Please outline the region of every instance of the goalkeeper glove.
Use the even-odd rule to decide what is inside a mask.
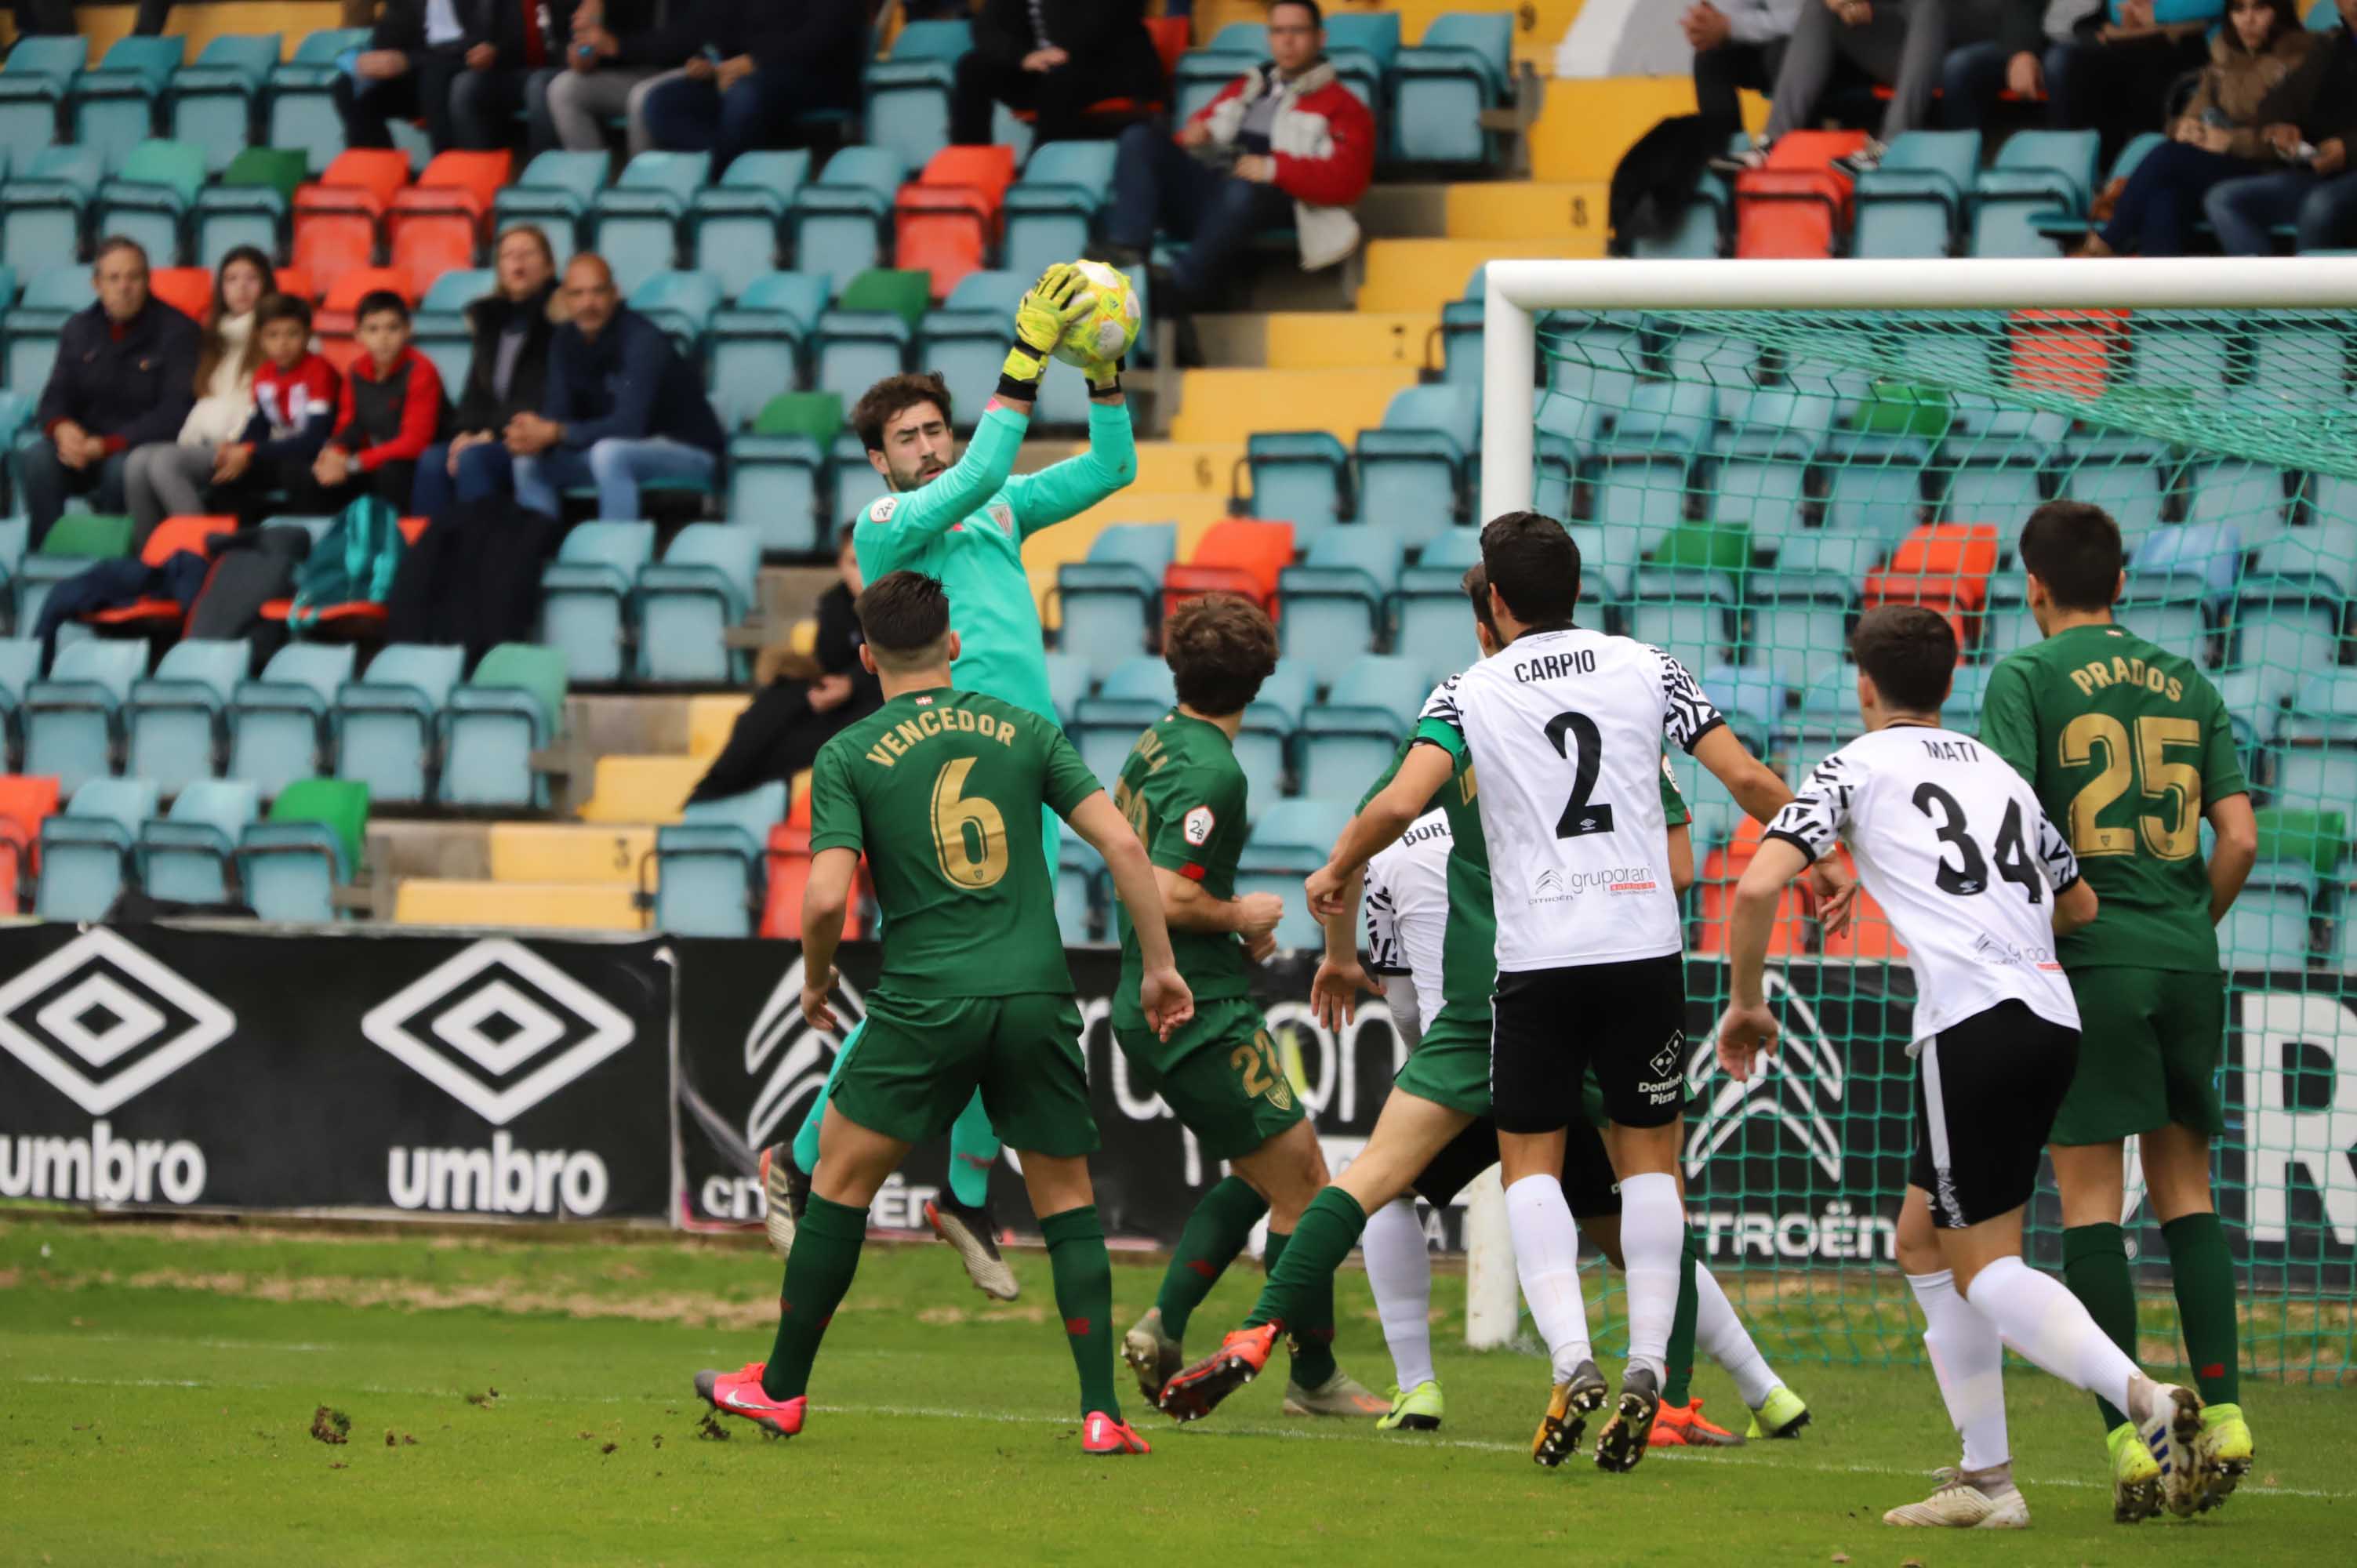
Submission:
[[[1084,290],[1085,277],[1067,263],[1050,266],[1018,303],[1016,313],[1016,339],[1002,367],[999,394],[1025,401],[1033,400],[1048,358],[1071,325],[1083,317],[1093,306]]]

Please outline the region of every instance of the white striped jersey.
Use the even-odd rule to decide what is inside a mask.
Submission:
[[[1683,950],[1683,927],[1669,873],[1661,753],[1665,739],[1688,751],[1723,720],[1686,669],[1657,647],[1582,628],[1526,634],[1434,692],[1419,722],[1418,736],[1467,747],[1479,774],[1478,801],[1491,868],[1498,968],[1511,973],[1674,955]]]
[[[1908,951],[1916,988],[1911,1056],[1927,1038],[2007,1000],[2018,1000],[2050,1022],[2076,1030],[2080,1015],[2056,953],[2050,897],[2080,880],[2079,865],[2067,842],[2047,817],[2029,784],[1994,752],[1970,737],[1944,729],[1906,724],[1862,736],[1824,759],[1767,829],[1767,836],[1790,842],[1813,860],[1845,840],[1852,852],[1863,886],[1883,908]]]
[[[1372,968],[1379,973],[1406,973],[1414,977],[1421,1026],[1428,1029],[1443,1003],[1445,936],[1449,909],[1448,867],[1454,839],[1446,813],[1437,809],[1414,822],[1401,838],[1369,860],[1365,874],[1364,911]]]

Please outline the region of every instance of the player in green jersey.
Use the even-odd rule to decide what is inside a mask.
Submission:
[[[1080,1378],[1084,1453],[1113,1455],[1149,1451],[1122,1420],[1114,1390],[1111,1272],[1086,1161],[1099,1143],[1090,1106],[1076,1007],[1039,841],[1042,807],[1062,817],[1103,856],[1140,947],[1136,1004],[1145,1028],[1167,1039],[1193,1017],[1193,1001],[1175,962],[1151,865],[1135,834],[1057,726],[1031,712],[951,683],[959,640],[939,581],[906,570],[884,575],[860,596],[864,663],[880,677],[885,705],[826,742],[814,766],[811,870],[804,900],[805,1014],[816,1028],[833,1027],[834,964],[858,861],[866,854],[885,918],[881,977],[868,994],[866,1040],[839,1076],[799,1234],[786,1263],[775,1346],[768,1361],[695,1376],[696,1393],[715,1408],[789,1437],[804,1425],[808,1378],[823,1336],[855,1274],[871,1200],[914,1142],[942,1133],[974,1095],[1016,1149],[1048,1251],[1058,1310]]]
[[[2167,1243],[2185,1341],[2204,1407],[2203,1453],[2213,1478],[2202,1506],[2222,1501],[2250,1467],[2253,1441],[2239,1407],[2234,1267],[2211,1195],[2212,1142],[2225,1130],[2216,1082],[2223,1039],[2225,994],[2214,928],[2237,896],[2257,855],[2256,824],[2223,702],[2193,662],[2115,624],[2111,608],[2124,581],[2121,535],[2113,519],[2091,504],[2055,500],[2034,510],[2019,542],[2029,606],[2045,639],[2007,657],[1989,675],[1980,738],[2029,780],[2050,816],[2063,827],[2104,914],[2058,946],[2082,1015],[2083,1047],[2075,1078],[2052,1127],[2050,1155],[2063,1205],[2065,1280],[2113,1341],[2135,1355],[2137,1305],[2124,1239],[2124,1139],[2138,1137],[2147,1200]],[[2098,1399],[2113,1458],[2116,1517],[2130,1522],[2158,1509],[2158,1471],[2122,1413]],[[2200,845],[2205,818],[2216,839],[2206,865]]]
[[[1180,1344],[1189,1317],[1265,1214],[1269,1221],[1264,1264],[1275,1268],[1303,1209],[1329,1178],[1320,1145],[1250,993],[1248,961],[1270,955],[1284,904],[1275,894],[1234,897],[1235,868],[1248,831],[1248,780],[1232,748],[1243,712],[1277,662],[1276,631],[1261,608],[1236,595],[1208,595],[1181,604],[1164,628],[1164,656],[1172,671],[1178,704],[1143,734],[1124,763],[1114,798],[1151,858],[1179,969],[1197,1002],[1194,1023],[1165,1040],[1154,1033],[1134,994],[1144,961],[1135,928],[1122,918],[1123,971],[1111,1017],[1135,1087],[1159,1094],[1209,1158],[1232,1167],[1197,1205],[1173,1252],[1156,1304],[1124,1338],[1124,1351],[1149,1401],[1185,1361]],[[1293,1369],[1283,1408],[1290,1415],[1373,1416],[1386,1405],[1337,1367],[1332,1352],[1333,1307],[1329,1275],[1324,1294],[1304,1303],[1290,1323]]]
[[[1062,266],[1049,268],[1017,308],[1016,339],[996,392],[961,459],[952,438],[951,397],[939,374],[891,376],[867,391],[850,420],[891,492],[870,504],[854,523],[853,537],[863,578],[871,583],[897,569],[919,569],[942,581],[952,603],[963,650],[952,675],[960,688],[996,697],[1054,722],[1039,617],[1021,557],[1022,542],[1036,532],[1082,512],[1133,481],[1136,470],[1131,423],[1115,366],[1092,366],[1091,443],[1087,453],[1030,475],[1012,476],[1040,375],[1065,327],[1087,308],[1079,274]],[[1014,1299],[1017,1281],[999,1255],[988,1204],[988,1177],[1001,1146],[976,1101],[952,1127],[948,1196],[925,1207],[928,1220],[958,1251],[977,1287],[1000,1299]],[[857,1047],[862,1031],[855,1026],[791,1147],[763,1151],[761,1165],[770,1239],[781,1257],[791,1249],[795,1219],[819,1154],[820,1127],[835,1078]],[[1057,840],[1049,831],[1042,839],[1053,884]]]

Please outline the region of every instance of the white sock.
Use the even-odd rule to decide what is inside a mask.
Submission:
[[[1405,1391],[1435,1380],[1429,1322],[1431,1268],[1427,1240],[1412,1197],[1403,1197],[1380,1207],[1368,1219],[1360,1240],[1365,1269],[1375,1298],[1383,1332],[1394,1360],[1398,1386]]]
[[[1652,1171],[1625,1178],[1620,1184],[1620,1255],[1629,1266],[1629,1362],[1633,1366],[1651,1368],[1655,1378],[1668,1378],[1671,1321],[1678,1316],[1678,1274],[1686,1249],[1686,1215],[1678,1203],[1678,1179],[1666,1171]]]
[[[2007,1343],[2040,1368],[2085,1391],[2097,1394],[2125,1412],[2130,1408],[2129,1390],[2139,1374],[2136,1364],[2102,1331],[2082,1304],[2061,1282],[2029,1268],[2018,1256],[2007,1256],[1990,1262],[1974,1279],[1966,1297],[1973,1308],[1989,1320]]]
[[[1507,1213],[1520,1284],[1534,1320],[1550,1350],[1555,1382],[1567,1381],[1578,1363],[1592,1357],[1577,1265],[1577,1233],[1557,1176],[1539,1175],[1523,1178],[1504,1189]]]
[[[1732,1378],[1745,1404],[1756,1411],[1779,1383],[1722,1288],[1706,1267],[1697,1262],[1695,1270],[1697,1341]]]
[[[1977,1473],[2009,1462],[2009,1452],[2003,1391],[2003,1345],[1995,1326],[1955,1290],[1951,1271],[1943,1270],[1933,1273],[1905,1276],[1927,1320],[1923,1338],[1944,1403],[1963,1443],[1963,1468]]]

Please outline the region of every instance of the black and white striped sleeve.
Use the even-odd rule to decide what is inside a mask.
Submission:
[[[1704,736],[1726,722],[1690,671],[1676,659],[1657,648],[1653,650],[1662,669],[1663,704],[1663,728],[1665,737],[1690,754]]]
[[[1373,972],[1385,974],[1407,972],[1409,966],[1400,947],[1393,894],[1377,864],[1371,863],[1366,873],[1363,907],[1367,945],[1369,955],[1368,968]]]
[[[2065,892],[2082,878],[2082,871],[2074,853],[2065,837],[2032,797],[2026,797],[2024,802],[2028,809],[2036,814],[2038,853],[2048,881],[2057,895]]]
[[[1848,822],[1854,796],[1863,781],[1856,764],[1837,753],[1820,762],[1797,794],[1777,813],[1763,836],[1791,843],[1813,862],[1835,847]]]

